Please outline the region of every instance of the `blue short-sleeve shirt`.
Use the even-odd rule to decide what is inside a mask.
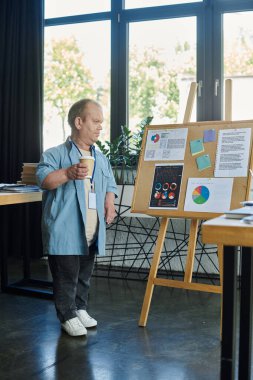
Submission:
[[[45,255],[82,255],[88,253],[88,248],[85,233],[86,214],[85,195],[85,188],[82,180],[74,180],[66,183],[53,190],[44,190],[42,200],[42,236],[44,251]],[[104,213],[104,205],[106,193],[111,192],[118,196],[117,186],[112,171],[109,161],[100,151],[96,150],[95,158],[96,162],[94,177],[97,209],[99,224],[97,244],[98,254],[105,255],[105,247],[106,229]],[[56,147],[48,149],[43,153],[40,161],[37,167],[36,174],[39,186],[41,186],[47,175],[54,171],[79,163],[80,154],[69,138],[66,142]]]

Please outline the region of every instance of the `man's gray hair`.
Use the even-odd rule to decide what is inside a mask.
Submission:
[[[85,119],[85,110],[87,105],[91,103],[101,107],[101,105],[97,102],[91,99],[81,99],[72,105],[68,113],[68,122],[71,128],[73,129],[75,126],[75,121],[76,117],[81,117],[84,121]]]

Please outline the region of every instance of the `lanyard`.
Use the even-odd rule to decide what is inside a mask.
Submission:
[[[90,148],[91,156],[95,157],[94,158],[94,166],[92,176],[90,180],[91,185],[91,189],[93,189],[93,181],[95,172],[96,164],[96,154],[94,145],[91,145]],[[78,152],[79,152],[80,156],[82,156],[82,153],[78,147],[75,143],[74,141],[69,138],[69,141],[74,145]]]
[[[93,170],[92,177],[90,180],[91,186],[92,189],[93,187],[93,182],[96,166],[96,154],[94,145],[90,146],[91,157],[92,155],[94,158],[94,166]]]

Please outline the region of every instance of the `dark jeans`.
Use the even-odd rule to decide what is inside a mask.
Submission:
[[[57,316],[62,323],[69,319],[76,317],[76,310],[87,308],[88,296],[90,281],[94,266],[95,255],[93,252],[88,255],[49,255],[48,260],[53,280],[53,289],[55,305]]]

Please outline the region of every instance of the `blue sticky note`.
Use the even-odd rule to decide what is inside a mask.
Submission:
[[[204,143],[208,142],[212,142],[216,140],[216,134],[215,129],[207,129],[209,130],[205,130],[204,133]]]
[[[193,156],[200,153],[204,152],[203,139],[197,139],[195,140],[191,140],[190,143],[190,147],[191,153]]]
[[[209,154],[205,154],[205,155],[200,156],[196,158],[197,168],[198,166],[199,171],[201,171],[207,168],[210,168],[211,166],[211,162]]]

